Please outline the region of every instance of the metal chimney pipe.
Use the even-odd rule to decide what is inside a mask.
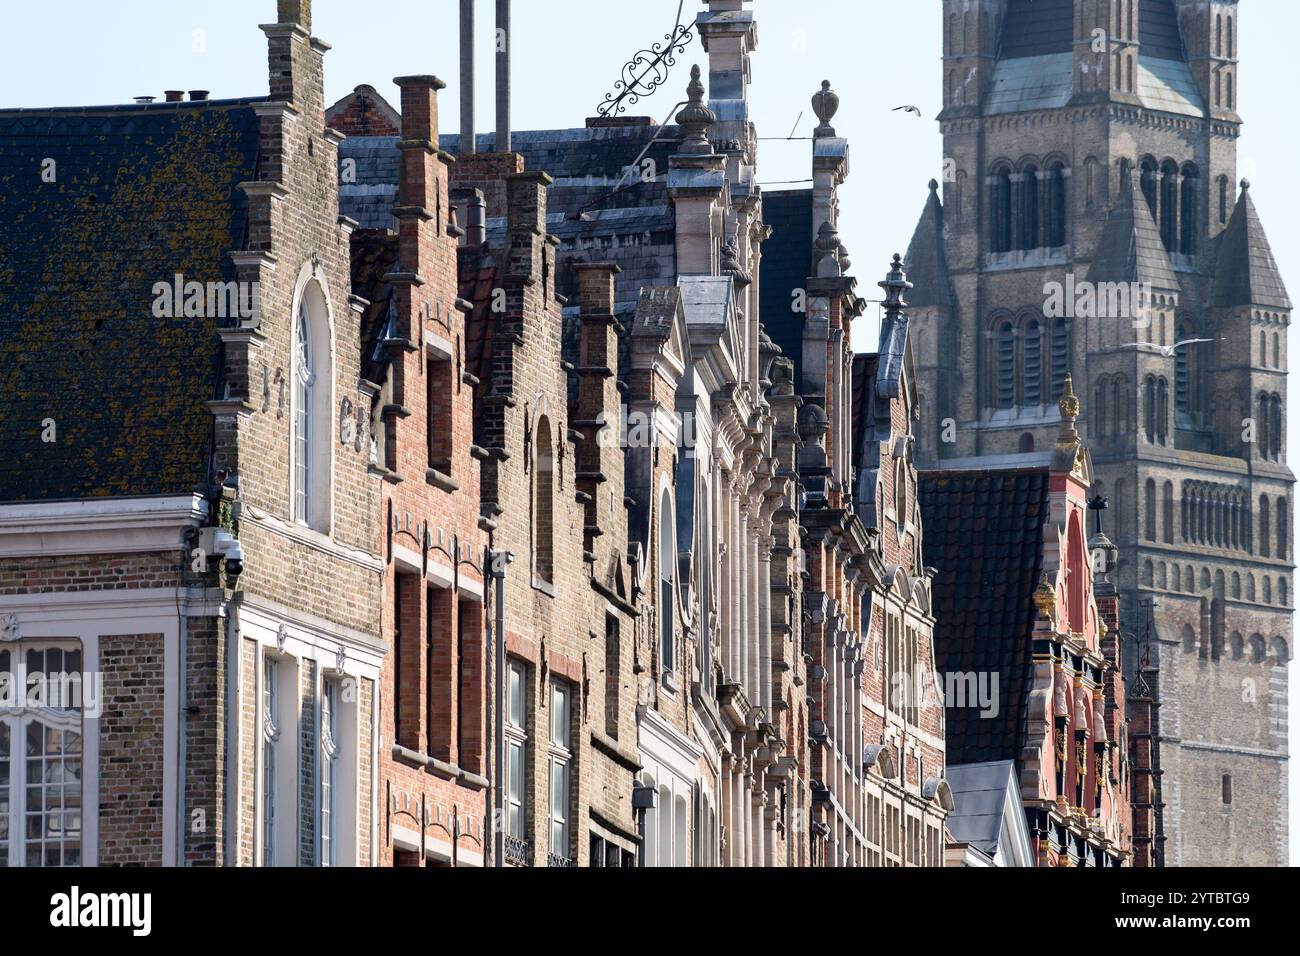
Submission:
[[[460,154],[471,155],[476,152],[475,131],[475,93],[474,84],[475,78],[474,45],[475,33],[474,12],[475,0],[460,0],[460,72],[461,92],[460,109],[461,113],[460,126]]]
[[[508,152],[512,151],[510,110],[511,106],[511,48],[513,40],[510,27],[511,11],[511,0],[496,0],[497,31],[496,36],[496,133],[495,148],[497,152]]]

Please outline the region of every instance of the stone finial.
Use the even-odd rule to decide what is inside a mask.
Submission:
[[[752,275],[744,270],[739,260],[739,246],[735,235],[728,237],[724,242],[721,260],[721,272],[733,276],[733,282],[738,286],[747,286],[753,283]]]
[[[908,306],[903,295],[914,286],[907,279],[901,254],[895,254],[892,261],[890,270],[886,278],[877,285],[885,292],[884,309],[888,312],[896,312]]]
[[[717,121],[716,114],[703,104],[705,89],[701,79],[701,71],[698,64],[692,67],[690,82],[687,89],[689,103],[676,116],[677,122],[685,134],[680,151],[683,154],[707,154],[713,152],[708,137],[709,128]]]
[[[1056,591],[1047,574],[1043,573],[1039,584],[1033,595],[1034,604],[1042,615],[1054,620],[1056,611]]]
[[[278,22],[282,24],[297,23],[310,33],[312,26],[312,19],[311,0],[277,0],[278,16]]]
[[[819,229],[817,238],[814,243],[816,264],[815,273],[818,277],[828,278],[843,275],[838,257],[841,246],[838,233],[834,225],[829,220],[824,222]]]
[[[1081,404],[1073,389],[1072,375],[1066,374],[1062,394],[1059,405],[1062,418],[1071,423],[1077,419],[1080,413]]]
[[[1243,192],[1248,192],[1251,187],[1251,181],[1247,178],[1242,178],[1240,185]]]
[[[928,184],[929,189],[932,194],[937,194],[939,190],[940,186],[939,182],[935,179],[932,178]]]
[[[838,111],[840,100],[838,95],[833,91],[829,80],[824,80],[820,91],[813,95],[812,102],[814,112],[820,123],[813,134],[818,137],[835,136],[835,131],[830,122]]]
[[[838,249],[840,267],[843,274],[848,274],[851,268],[852,263],[848,249],[841,243]]]

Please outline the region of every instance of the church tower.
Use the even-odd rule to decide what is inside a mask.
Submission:
[[[1249,190],[1237,177],[1239,12],[1237,0],[944,0],[944,182],[933,181],[908,257],[921,424],[916,458],[930,468],[1037,460],[1051,452],[1060,423],[1058,402],[1068,374],[1085,400],[1081,426],[1094,457],[1098,494],[1110,499],[1104,529],[1122,549],[1118,570],[1130,667],[1158,704],[1158,761],[1147,783],[1158,826],[1134,837],[1138,855],[1158,864],[1287,864],[1287,684],[1293,587],[1292,476],[1285,455],[1286,339],[1292,307]]]

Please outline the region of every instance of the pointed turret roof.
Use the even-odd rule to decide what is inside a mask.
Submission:
[[[1089,274],[1090,282],[1132,282],[1149,283],[1153,288],[1180,292],[1180,286],[1145,197],[1139,190],[1136,175],[1131,175],[1126,184],[1121,186],[1119,197],[1106,222]]]
[[[905,261],[906,272],[914,280],[914,287],[908,297],[911,307],[948,306],[954,304],[944,242],[943,207],[938,194],[939,183],[932,179],[929,184],[930,193],[908,250]]]
[[[1240,197],[1230,221],[1219,239],[1213,305],[1221,306],[1253,305],[1272,308],[1290,310],[1292,305],[1252,198],[1249,180],[1243,180]]]

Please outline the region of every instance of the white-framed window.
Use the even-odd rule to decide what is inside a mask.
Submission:
[[[294,522],[325,534],[330,533],[333,442],[330,437],[334,428],[331,412],[333,381],[332,346],[328,304],[321,284],[310,280],[303,288],[293,327],[291,362],[292,399],[291,430],[291,511]]]
[[[571,717],[571,690],[567,684],[554,682],[551,692],[551,727],[549,755],[550,825],[550,852],[552,856],[566,860],[570,858],[570,821],[572,752]]]
[[[504,729],[506,749],[505,770],[506,812],[505,829],[507,837],[526,842],[527,809],[526,776],[528,738],[526,720],[526,708],[527,668],[519,661],[510,661],[507,673],[507,718]]]
[[[327,678],[323,683],[321,699],[321,767],[320,802],[320,866],[333,867],[337,865],[338,836],[337,831],[339,783],[339,772],[341,760],[338,717],[339,685],[336,680]]]
[[[675,670],[675,583],[676,551],[674,540],[674,518],[671,494],[665,488],[662,493],[659,515],[660,528],[659,535],[659,563],[660,594],[659,607],[661,657],[662,671],[666,674]]]
[[[269,867],[275,865],[278,833],[277,807],[280,791],[278,778],[279,772],[278,747],[281,736],[279,713],[280,697],[280,661],[268,655],[263,657],[262,724],[262,865]]]
[[[0,704],[0,867],[69,867],[82,865],[83,744],[81,683],[82,679],[82,650],[76,641],[26,641],[0,647],[0,672],[10,683]]]

